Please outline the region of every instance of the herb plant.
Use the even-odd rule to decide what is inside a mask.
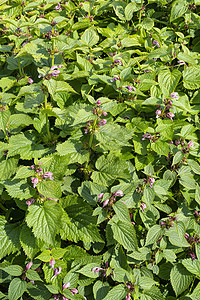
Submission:
[[[29,299],[44,300],[52,299],[69,300],[137,300],[200,300],[200,122],[199,118],[200,104],[200,0],[131,0],[125,1],[99,0],[79,1],[37,0],[0,0],[0,9],[0,224],[0,299],[19,300]]]

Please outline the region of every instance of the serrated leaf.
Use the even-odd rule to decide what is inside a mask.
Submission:
[[[11,180],[6,180],[4,183],[4,185],[8,193],[11,197],[18,198],[21,200],[30,198],[34,196],[35,192],[35,190],[28,184],[26,179],[15,179]]]
[[[129,212],[127,207],[126,204],[125,204],[121,201],[116,201],[118,202],[114,203],[113,208],[116,214],[120,221],[121,220],[123,222],[129,222],[131,225],[130,221]]]
[[[173,3],[171,11],[170,22],[172,22],[183,15],[187,10],[188,9],[188,5],[187,1],[183,0],[177,0],[174,2]]]
[[[85,41],[88,46],[88,47],[92,47],[96,44],[98,43],[99,39],[99,37],[95,29],[93,28],[89,28],[85,30],[81,38],[84,42]]]
[[[196,259],[194,260],[193,261],[190,257],[189,259],[186,259],[182,260],[182,263],[185,268],[191,273],[198,276],[199,278],[200,274],[200,261]]]
[[[193,278],[193,274],[192,276],[190,272],[189,273],[182,264],[178,263],[179,264],[174,265],[170,273],[170,279],[173,289],[177,297],[179,295],[188,288]]]
[[[186,68],[183,72],[183,83],[185,88],[187,89],[191,89],[191,90],[200,88],[200,67],[191,67],[193,66]]]
[[[16,171],[18,163],[18,159],[14,158],[10,158],[10,159],[3,160],[0,164],[0,176],[1,180],[6,180],[10,178]]]
[[[55,235],[60,227],[61,218],[62,214],[62,210],[59,204],[53,200],[48,200],[42,204],[34,203],[33,204],[29,206],[28,211],[29,211],[27,216],[26,217],[26,221],[29,227],[33,227],[33,232],[36,238],[38,238],[51,245],[54,244]]]
[[[20,276],[22,274],[23,270],[23,268],[21,266],[17,265],[12,265],[8,266],[2,267],[0,265],[0,269],[4,270],[5,272],[13,276]]]
[[[112,228],[114,239],[122,245],[125,249],[130,250],[137,250],[137,240],[135,230],[132,224],[127,222],[118,221],[117,223],[112,222]]]
[[[161,155],[163,155],[168,156],[169,152],[169,147],[167,143],[159,140],[157,141],[156,142],[151,144],[152,149],[157,153]]]
[[[16,300],[20,298],[26,290],[27,286],[27,285],[26,281],[22,280],[19,278],[14,278],[11,282],[9,286],[8,292],[8,296],[9,300]]]
[[[38,281],[42,281],[42,280],[36,271],[35,271],[31,269],[30,269],[26,271],[26,276],[29,280]]]
[[[52,198],[56,199],[56,200],[60,198],[62,194],[61,189],[61,184],[58,182],[47,180],[49,181],[45,180],[43,181],[38,183],[37,188],[39,192],[39,193],[48,198]]]
[[[115,299],[120,300],[124,299],[125,295],[126,297],[127,292],[126,288],[124,284],[120,284],[116,286],[111,289],[108,293],[104,299],[105,300]]]
[[[170,96],[171,93],[174,92],[177,85],[180,79],[182,74],[179,70],[175,69],[172,72],[168,69],[164,69],[166,70],[161,70],[158,75],[158,82],[162,91],[163,92],[165,96]]]
[[[23,249],[26,255],[31,259],[39,252],[39,249],[36,238],[35,237],[32,232],[32,231],[27,225],[23,225],[23,226],[20,233],[20,242]]]
[[[99,280],[97,281],[96,281],[93,287],[93,292],[95,300],[103,300],[108,293],[110,289],[110,287],[108,283],[107,282],[103,282]]]
[[[146,241],[145,246],[152,244],[158,240],[164,233],[164,230],[159,226],[161,225],[155,225],[151,227],[148,232],[146,237]]]
[[[19,224],[10,224],[5,220],[3,216],[0,216],[0,259],[1,259],[5,256],[11,253],[13,253],[20,249],[21,247],[19,240],[20,229]]]

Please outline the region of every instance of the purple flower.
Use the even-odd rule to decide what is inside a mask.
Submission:
[[[72,294],[73,295],[78,294],[78,290],[74,288],[75,289],[70,289],[70,290]]]
[[[159,109],[157,110],[156,111],[156,118],[160,118],[159,117],[162,113],[163,112]]]
[[[122,197],[124,195],[122,191],[120,190],[116,191],[114,194],[114,196],[118,196]]]
[[[107,120],[103,119],[97,124],[100,126],[104,126],[107,122]]]
[[[187,233],[185,233],[185,237],[188,242],[189,239],[189,234]]]
[[[30,167],[31,169],[35,169],[35,165],[31,165]]]
[[[130,295],[130,293],[126,295],[126,300],[131,300]]]
[[[60,73],[60,70],[54,70],[51,74],[52,77],[58,77]]]
[[[35,199],[33,198],[31,198],[27,200],[26,203],[28,206],[29,206],[35,202]]]
[[[37,177],[36,178],[32,177],[31,176],[31,180],[33,184],[34,189],[36,187],[38,183],[38,181],[39,181]]]
[[[58,68],[62,68],[64,66],[62,65],[58,65]]]
[[[59,2],[55,8],[55,10],[59,10],[61,8],[61,4]]]
[[[160,46],[158,41],[156,40],[154,40],[153,43],[153,45],[156,45],[159,49]]]
[[[154,182],[155,182],[155,178],[151,177],[149,179],[150,187],[152,187]]]
[[[51,280],[55,278],[57,275],[61,273],[62,268],[60,266],[58,269],[54,269],[55,273],[53,277],[52,276]]]
[[[98,196],[98,200],[99,202],[102,198],[103,200],[104,193],[100,193]]]
[[[174,99],[177,99],[178,101],[179,97],[179,96],[177,92],[174,92],[170,94],[170,97]]]
[[[53,269],[55,264],[55,259],[54,261],[53,257],[49,263],[50,264]]]
[[[194,260],[196,259],[195,254],[194,252],[191,252],[190,255],[193,261]]]
[[[50,70],[53,71],[51,70],[56,70],[58,67],[55,65],[51,67]]]
[[[169,112],[165,115],[173,121],[173,117],[176,116],[171,112]]]
[[[130,85],[124,87],[129,88],[127,89],[131,92],[136,90],[134,86]]]
[[[103,270],[103,268],[97,267],[93,267],[95,268],[91,268],[93,269],[90,271],[95,272],[96,276],[97,274],[100,270]]]
[[[146,204],[145,203],[141,203],[140,208],[141,206],[143,213],[145,208],[146,208]]]
[[[150,133],[145,133],[143,136],[142,140],[145,140],[145,138],[151,139],[152,137]]]
[[[99,106],[101,105],[101,101],[99,100],[97,100],[96,105]]]
[[[26,265],[26,270],[29,270],[33,264],[31,261]]]
[[[183,60],[179,60],[178,63],[180,65],[186,65],[186,64]]]
[[[68,282],[64,284],[62,288],[63,290],[69,287],[70,287],[70,283]]]
[[[103,203],[103,207],[107,206],[108,202],[109,204],[109,199],[106,199]]]
[[[28,78],[29,85],[30,83],[31,85],[34,81],[30,78]]]
[[[120,80],[120,79],[119,75],[114,75],[114,78],[109,81],[113,82],[115,79],[115,81]]]
[[[195,146],[194,145],[193,141],[189,141],[188,146],[188,148]]]
[[[51,180],[55,179],[52,177],[53,173],[51,172],[45,172],[45,175],[44,173],[43,178],[49,178]]]

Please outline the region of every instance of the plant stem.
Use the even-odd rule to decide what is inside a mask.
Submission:
[[[45,113],[46,119],[46,126],[47,134],[50,141],[51,139],[51,137],[49,127],[48,113]],[[45,94],[45,109],[47,109],[47,94]]]
[[[21,69],[20,60],[18,56],[17,61],[18,59],[18,65],[20,76],[21,77],[23,77],[22,70]]]

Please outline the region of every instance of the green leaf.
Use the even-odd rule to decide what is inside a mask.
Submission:
[[[125,162],[121,160],[117,157],[112,155],[107,156],[107,158],[103,155],[97,159],[95,166],[100,171],[93,171],[91,178],[96,183],[101,184],[105,186],[107,186],[113,183],[115,179],[119,178],[124,179],[131,179],[131,176],[129,172],[128,167]]]
[[[33,232],[36,238],[38,238],[49,244],[54,244],[55,234],[56,236],[57,231],[60,227],[61,218],[62,214],[62,210],[59,204],[53,200],[48,200],[41,205],[41,204],[33,203],[28,209],[28,214],[26,217],[26,221],[29,227],[33,227]]]
[[[115,299],[120,300],[124,299],[127,293],[127,290],[124,284],[120,284],[116,286],[111,289],[108,293],[104,299],[104,300],[108,300]]]
[[[114,239],[122,245],[125,249],[130,250],[137,250],[137,240],[135,230],[132,224],[127,222],[118,221],[117,223],[112,222],[112,228]]]
[[[18,163],[18,159],[14,158],[10,158],[10,159],[3,160],[0,164],[0,176],[1,180],[6,180],[10,178],[16,171]]]
[[[26,255],[31,259],[39,252],[39,249],[36,238],[35,237],[32,232],[32,231],[27,225],[23,225],[23,226],[20,233],[20,242],[23,249]]]
[[[162,155],[168,156],[169,152],[169,147],[167,143],[159,140],[153,143],[151,143],[151,146],[154,151],[159,154]]]
[[[20,229],[19,224],[10,224],[5,220],[3,216],[0,216],[0,259],[1,259],[7,255],[15,252],[21,248],[19,240]]]
[[[4,185],[8,193],[11,197],[18,198],[21,200],[30,198],[35,195],[35,190],[28,184],[26,179],[14,179],[12,180],[6,180],[4,183]]]
[[[170,22],[172,22],[178,18],[184,15],[185,11],[186,12],[188,8],[188,2],[184,0],[175,0],[177,1],[173,2],[171,12],[170,18]]]
[[[26,281],[22,280],[19,278],[14,278],[11,282],[9,286],[8,292],[8,296],[9,300],[16,300],[20,298],[26,290],[27,286],[27,285]]]
[[[178,164],[184,157],[184,155],[181,151],[177,151],[179,152],[176,152],[175,156],[174,154],[172,165]]]
[[[143,293],[143,294],[147,296],[148,298],[142,298],[141,296],[141,300],[164,300],[164,297],[163,297],[161,292],[160,289],[154,286],[149,290],[148,288],[148,290],[144,290]],[[150,296],[152,298],[149,298]]]
[[[152,244],[158,240],[164,233],[164,230],[159,226],[161,225],[155,225],[151,227],[148,232],[146,237],[146,241],[145,246]]]
[[[11,266],[1,267],[0,265],[0,269],[4,270],[5,272],[13,276],[20,276],[22,274],[23,270],[23,268],[21,266],[17,265],[9,265]]]
[[[147,30],[151,30],[153,28],[154,24],[154,21],[150,18],[148,17],[144,19],[141,24],[142,27]]]
[[[125,2],[121,1],[113,1],[113,5],[115,12],[115,13],[119,18],[121,20],[126,20],[125,13],[125,9],[126,5]]]
[[[141,278],[140,276],[139,283],[140,288],[145,289],[151,289],[153,285],[157,284],[158,283],[151,278],[146,276],[142,276]]]
[[[116,214],[120,221],[125,222],[129,222],[131,225],[130,221],[129,212],[127,207],[126,204],[125,204],[121,201],[116,201],[118,202],[114,203],[113,208]]]
[[[42,281],[42,280],[36,271],[35,271],[31,269],[30,269],[26,271],[26,276],[29,280],[38,281]]]
[[[183,84],[186,89],[191,89],[191,90],[200,88],[200,67],[191,67],[193,66],[186,68],[183,72]]]
[[[193,274],[192,276],[190,272],[189,273],[182,264],[178,263],[179,264],[174,265],[170,273],[170,279],[173,289],[177,297],[179,295],[188,288],[193,278]]]
[[[81,186],[81,187],[78,188],[78,193],[79,191],[80,196],[82,196],[88,203],[89,204],[93,206],[96,205],[98,199],[98,195],[102,193],[105,193],[107,190],[104,186],[96,184],[90,181],[84,181]]]
[[[167,261],[172,262],[174,262],[176,259],[176,255],[172,250],[168,249],[164,249],[163,251],[163,255]]]
[[[198,276],[199,278],[200,276],[200,261],[196,259],[194,260],[193,261],[190,257],[189,259],[186,259],[182,260],[182,263],[185,268],[191,273]]]
[[[49,287],[47,286],[46,286],[41,282],[38,281],[33,284],[30,282],[28,283],[27,288],[28,293],[30,296],[32,298],[36,300],[45,300],[50,299],[52,294],[50,292],[47,288]]]
[[[132,3],[128,3],[125,8],[125,17],[127,21],[130,21],[132,19],[133,15],[133,13],[139,10],[141,8],[135,4],[137,3],[130,2]]]
[[[165,233],[169,236],[169,240],[171,243],[172,244],[179,247],[189,247],[189,244],[185,238],[185,227],[183,222],[181,221],[177,221],[179,222],[174,222],[173,227],[169,228],[169,230]]]
[[[66,155],[70,157],[71,163],[76,162],[83,164],[83,163],[87,161],[89,156],[89,152],[83,149],[82,148],[83,144],[80,142],[68,140],[61,144],[58,144],[56,148],[60,156]]]
[[[39,193],[48,198],[52,198],[56,199],[56,200],[60,198],[62,194],[61,189],[61,184],[58,182],[48,180],[44,180],[44,181],[38,183],[37,188],[39,192]]]
[[[187,162],[188,164],[191,168],[194,173],[200,175],[200,166],[196,161],[191,159],[187,159]]]
[[[97,33],[94,28],[89,28],[85,30],[81,38],[84,42],[85,41],[88,46],[88,47],[92,47],[96,44],[98,43],[99,39],[99,37]]]
[[[6,126],[10,117],[11,114],[9,110],[4,110],[6,111],[0,111],[0,130],[3,130],[4,134],[5,132]]]
[[[66,212],[62,215],[61,230],[61,235],[62,239],[67,239],[72,241],[77,242],[81,240],[88,243],[95,242],[103,242],[96,225],[96,217],[92,216],[93,209],[82,199],[75,196],[69,196],[63,199],[63,204],[65,208]]]
[[[163,69],[165,70],[161,70],[158,75],[158,82],[162,91],[163,92],[165,96],[170,96],[171,93],[175,91],[176,86],[177,86],[180,79],[182,75],[182,74],[179,70],[175,69],[172,72],[168,69]]]
[[[108,283],[107,282],[103,282],[99,280],[97,281],[96,281],[93,287],[93,292],[95,300],[103,300],[105,298],[108,293],[110,289],[110,287]]]
[[[195,197],[196,202],[200,205],[200,188],[198,184],[197,184],[196,188]]]
[[[92,271],[92,269],[97,267],[100,268],[101,266],[95,263],[91,263],[91,264],[86,265],[82,268],[79,271],[78,269],[78,273],[80,273],[88,277],[92,278],[96,278],[100,276],[101,270],[95,274],[95,271]]]

